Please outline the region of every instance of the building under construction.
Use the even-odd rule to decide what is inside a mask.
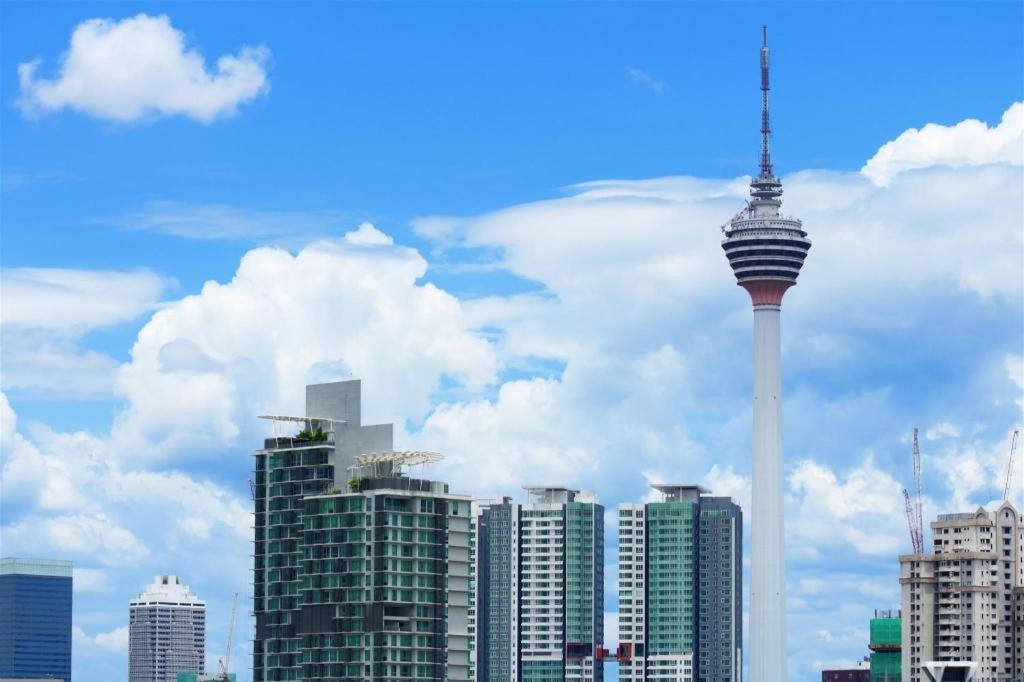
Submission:
[[[901,682],[901,618],[899,610],[876,610],[870,622],[870,638],[869,647],[871,651],[870,662],[870,682]]]

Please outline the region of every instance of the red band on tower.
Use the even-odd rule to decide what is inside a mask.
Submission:
[[[765,305],[771,305],[780,306],[784,295],[787,289],[795,283],[783,280],[751,280],[739,284],[747,290],[751,297],[752,302],[754,306]]]

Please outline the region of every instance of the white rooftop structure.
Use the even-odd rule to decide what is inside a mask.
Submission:
[[[153,604],[170,604],[184,606],[205,606],[205,601],[190,592],[188,586],[182,583],[180,577],[173,575],[159,575],[154,578],[154,582],[147,586],[144,591],[130,602],[131,606]]]

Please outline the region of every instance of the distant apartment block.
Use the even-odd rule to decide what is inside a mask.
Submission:
[[[603,506],[576,490],[562,487],[528,487],[532,502],[517,505],[509,497],[483,508],[477,520],[475,632],[476,680],[490,682],[593,682],[603,680],[601,646],[603,642],[604,560]]]
[[[853,669],[822,670],[821,677],[822,682],[870,682],[870,671],[866,668],[857,668]]]
[[[899,558],[902,595],[902,673],[904,682],[926,682],[952,680],[972,680],[976,682],[1012,682],[1024,679],[1024,526],[1014,505],[1005,502],[991,513],[982,508],[972,513],[944,514],[932,523],[933,553],[925,555],[906,555]]]
[[[202,673],[205,668],[206,603],[191,592],[177,575],[160,575],[135,598],[129,603],[129,682],[176,682],[178,674],[184,672]]]
[[[0,563],[0,678],[52,678],[69,682],[71,678],[72,640],[72,563],[67,561],[19,558],[1,558]]]
[[[663,501],[644,504],[623,504],[619,506],[619,677],[624,682],[672,681],[677,682],[739,682],[742,678],[742,511],[729,498],[708,496],[709,490],[693,485],[655,485]]]
[[[471,498],[450,493],[445,483],[408,476],[407,466],[436,461],[434,453],[392,452],[392,425],[361,426],[360,382],[348,381],[307,387],[305,416],[268,416],[280,434],[268,439],[255,454],[254,490],[256,519],[254,589],[256,624],[253,679],[257,682],[283,680],[469,680],[469,623]]]

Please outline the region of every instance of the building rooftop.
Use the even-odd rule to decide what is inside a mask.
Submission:
[[[696,484],[681,484],[665,483],[661,484],[657,483],[651,485],[651,487],[662,492],[668,492],[686,490],[698,491],[701,494],[710,494],[711,492],[709,488]]]
[[[652,488],[662,493],[663,498],[662,502],[697,502],[702,495],[708,495],[712,492],[707,488],[696,484],[684,484],[666,483],[664,484],[652,484]]]
[[[144,591],[129,602],[133,606],[142,606],[155,602],[162,604],[171,601],[176,605],[195,606],[205,606],[205,601],[190,592],[188,586],[183,584],[179,576],[173,575],[159,575],[154,577],[154,582],[147,586]]]
[[[60,577],[72,577],[73,567],[72,561],[25,558],[6,557],[0,559],[0,575],[26,575]]]

